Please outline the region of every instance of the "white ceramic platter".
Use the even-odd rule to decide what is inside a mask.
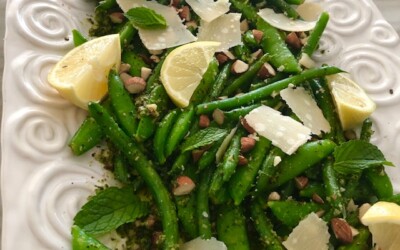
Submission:
[[[70,32],[73,28],[83,31],[87,30],[89,26],[88,18],[93,9],[94,3],[88,0],[8,0],[6,12],[5,63],[3,83],[3,97],[1,185],[3,208],[2,250],[27,249],[70,249],[70,230],[73,216],[98,184],[98,180],[109,178],[89,154],[82,157],[73,157],[66,145],[69,139],[86,115],[85,112],[76,108],[61,98],[46,82],[46,76],[50,68],[60,57],[73,47]],[[318,53],[315,57],[316,61],[338,66],[350,72],[358,83],[363,86],[377,104],[379,109],[374,113],[375,133],[372,141],[381,148],[388,159],[400,167],[400,121],[399,117],[400,101],[400,40],[394,29],[384,20],[378,10],[370,0],[319,0],[331,14],[331,21],[321,43],[324,53]],[[400,171],[396,167],[388,170],[395,183],[396,192],[400,191]]]

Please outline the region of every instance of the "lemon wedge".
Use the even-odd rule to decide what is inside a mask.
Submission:
[[[48,82],[53,87],[66,99],[70,101],[74,104],[86,110],[88,102],[101,100],[106,94],[108,89],[107,84],[109,71],[113,68],[118,69],[121,61],[121,54],[120,39],[118,34],[114,34],[93,39],[71,50],[55,65],[48,75]]]
[[[364,90],[356,83],[345,74],[344,73],[327,76],[328,84],[331,91],[341,124],[344,130],[352,129],[358,126],[375,111],[376,105],[368,96]]]
[[[400,245],[400,206],[394,203],[381,201],[376,203],[365,213],[361,219],[361,221],[364,225],[368,226],[373,238],[373,242],[376,243],[377,247],[376,249],[389,250],[396,250]]]
[[[190,99],[198,85],[200,84],[203,74],[206,72],[207,68],[220,44],[219,42],[204,41],[200,41],[183,45],[175,49],[166,57],[161,69],[160,76],[161,81],[172,101],[180,108],[187,107],[189,104]]]

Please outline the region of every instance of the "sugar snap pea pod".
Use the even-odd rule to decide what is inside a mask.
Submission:
[[[352,243],[345,245],[339,247],[338,250],[367,250],[371,249],[371,242],[370,238],[371,234],[369,230],[367,228],[363,227],[357,229],[359,233],[359,234],[354,237]]]
[[[299,15],[295,9],[289,4],[284,0],[268,0],[268,4],[269,3],[275,7],[283,13],[290,18],[294,19],[298,19],[299,17]]]
[[[234,174],[229,181],[229,192],[234,201],[235,205],[239,205],[243,200],[248,193],[252,186],[252,184],[255,179],[260,168],[265,155],[270,147],[271,143],[270,141],[263,137],[260,137],[259,141],[257,142],[255,146],[250,153],[249,158],[250,160],[246,167],[240,168]]]
[[[175,109],[167,114],[161,121],[158,125],[158,127],[155,133],[154,139],[153,142],[154,153],[159,163],[161,164],[165,163],[166,159],[165,154],[164,156],[165,143],[168,139],[168,135],[172,127],[172,126],[175,122],[178,115],[180,111],[179,109]]]
[[[144,141],[151,137],[154,133],[156,129],[156,122],[165,112],[169,105],[169,99],[167,93],[162,85],[157,84],[148,95],[148,99],[146,101],[146,105],[151,105],[155,104],[157,108],[157,114],[152,114],[147,108],[144,115],[142,114],[137,128],[135,136],[138,141]]]
[[[236,58],[248,63],[252,61],[251,52],[250,50],[246,45],[242,44],[240,45],[238,45],[232,48],[233,52],[233,53]]]
[[[285,249],[282,245],[278,235],[276,233],[273,228],[273,224],[265,214],[265,213],[260,202],[254,199],[250,206],[251,217],[255,227],[260,236],[260,239],[262,243],[267,250],[283,250]]]
[[[231,202],[227,204],[221,205],[218,208],[218,214],[216,226],[217,226],[217,231],[218,239],[224,242],[229,250],[250,250],[250,245],[247,233],[246,224],[246,219],[243,213],[242,207],[233,205]]]
[[[329,159],[327,160],[326,160],[323,166],[323,181],[325,188],[326,199],[331,206],[332,207],[333,215],[337,216],[345,212],[345,206],[344,202],[340,188],[335,172],[333,168],[333,161]]]
[[[226,183],[215,193],[209,193],[209,196],[213,204],[216,205],[226,204],[229,201],[231,201],[231,198],[229,192],[228,183]]]
[[[274,175],[278,167],[274,165],[276,165],[277,160],[281,159],[285,156],[284,152],[280,149],[276,147],[273,147],[266,156],[262,164],[258,173],[258,176],[256,184],[257,193],[263,194],[268,188],[268,183],[270,182]]]
[[[285,225],[290,226],[288,227],[293,227],[297,226],[300,221],[305,217],[312,212],[317,212],[325,209],[323,205],[317,203],[311,202],[301,202],[293,200],[286,200],[282,201],[269,201],[268,206],[271,210],[275,217]]]
[[[223,138],[213,144],[208,150],[203,153],[197,164],[198,164],[198,167],[199,171],[200,171],[207,168],[211,165],[215,163],[216,159],[216,154],[221,145],[223,141]]]
[[[87,117],[76,132],[72,138],[69,143],[69,147],[70,147],[74,155],[81,155],[100,143],[103,139],[103,133],[101,127],[97,123],[93,117]]]
[[[184,110],[180,113],[174,125],[173,126],[169,135],[169,139],[166,143],[165,150],[165,157],[167,157],[171,155],[185,136],[189,130],[194,119],[195,112],[194,111],[194,107],[195,106],[191,105]]]
[[[212,229],[210,217],[209,200],[208,191],[211,179],[212,173],[214,171],[214,167],[210,167],[201,173],[200,181],[197,189],[196,196],[196,213],[198,229],[200,237],[204,239],[210,239],[212,235]]]
[[[324,197],[326,196],[325,192],[325,188],[322,183],[317,183],[313,182],[315,183],[309,183],[304,189],[300,190],[299,195],[300,197],[304,197],[311,198],[315,194],[319,195],[320,197]]]
[[[232,62],[227,62],[223,67],[219,73],[216,79],[210,94],[205,99],[206,102],[217,99],[220,96],[223,89],[226,85],[231,72],[231,68]]]
[[[278,169],[276,175],[267,186],[267,190],[271,190],[283,184],[297,176],[306,170],[319,162],[325,158],[332,153],[336,145],[335,143],[330,140],[326,139],[322,140],[309,142],[299,147],[296,153],[293,154],[282,159],[278,166]]]
[[[177,209],[177,215],[179,220],[182,225],[183,229],[188,236],[192,239],[197,237],[198,233],[198,230],[196,220],[196,196],[195,192],[191,192],[190,194],[182,196],[175,196],[175,202]]]
[[[318,21],[317,22],[315,27],[309,36],[306,43],[302,49],[302,53],[304,53],[308,55],[308,56],[312,56],[318,45],[321,37],[326,27],[329,20],[329,13],[327,12],[323,12],[320,16]]]
[[[132,40],[137,31],[132,25],[130,22],[126,22],[119,32],[120,37],[120,41],[121,47],[122,49],[126,47]]]
[[[176,157],[176,158],[172,165],[171,170],[167,173],[170,175],[176,175],[184,171],[187,165],[191,158],[191,153],[190,151],[186,151],[181,153]]]
[[[137,76],[140,77],[141,75],[141,68],[144,67],[149,67],[143,60],[139,55],[134,52],[130,50],[124,50],[122,54],[122,60],[123,62],[128,64],[131,66],[129,70],[129,74],[133,76]]]
[[[110,9],[118,6],[116,0],[103,0],[102,2],[101,0],[96,8],[101,8],[105,10],[109,10]]]
[[[340,123],[337,113],[334,111],[336,110],[328,85],[324,79],[314,79],[309,81],[309,86],[310,86],[315,98],[318,105],[321,109],[325,117],[329,123],[332,131],[324,135],[325,138],[330,139],[334,141],[339,144],[340,144],[346,141]]]
[[[136,107],[131,98],[129,93],[125,88],[122,80],[119,76],[117,72],[111,71],[109,75],[108,84],[108,92],[112,107],[115,114],[122,128],[130,137],[134,137],[137,128],[138,122],[136,116],[137,112]]]
[[[81,45],[86,42],[87,42],[87,40],[83,35],[83,34],[78,31],[79,30],[73,29],[72,31],[74,46],[77,47],[80,45]]]
[[[222,93],[223,96],[229,96],[233,94],[242,87],[246,87],[256,75],[257,73],[265,62],[267,62],[270,58],[269,54],[264,54],[264,55],[251,65],[247,71],[238,77],[230,84],[226,86]]]
[[[270,84],[281,80],[288,77],[289,76],[285,73],[281,72],[277,72],[276,75],[266,79],[263,81],[256,83],[252,84],[250,87],[250,91],[254,90],[259,88]]]
[[[197,87],[190,100],[190,103],[195,104],[195,105],[200,103],[204,101],[203,100],[209,96],[210,92],[213,87],[215,80],[216,77],[219,71],[218,65],[218,61],[214,58],[213,58],[208,66],[207,70],[206,71],[202,77],[202,79],[198,87]]]
[[[227,110],[236,108],[258,102],[266,98],[275,92],[278,92],[283,89],[289,86],[289,84],[298,85],[307,80],[317,78],[342,72],[339,68],[327,66],[323,66],[325,67],[315,68],[303,71],[301,74],[293,76],[271,84],[238,96],[233,97],[221,100],[204,103],[197,106],[197,114],[202,114],[209,113],[213,111],[218,108],[222,110]]]
[[[174,204],[171,199],[168,191],[164,185],[162,180],[158,174],[154,169],[152,162],[143,154],[136,144],[132,142],[128,135],[123,132],[115,121],[106,110],[99,103],[89,103],[89,112],[90,114],[102,128],[104,132],[114,145],[117,145],[126,158],[130,165],[132,165],[143,179],[147,185],[153,196],[160,214],[165,237],[164,245],[164,249],[173,249],[178,247],[178,232],[177,217]]]
[[[375,194],[379,199],[390,197],[393,195],[393,188],[392,183],[383,166],[380,167],[367,169],[366,169],[364,173],[366,178]]]
[[[303,3],[304,3],[305,0],[285,0],[288,4],[299,5]]]

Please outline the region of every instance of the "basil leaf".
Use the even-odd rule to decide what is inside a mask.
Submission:
[[[130,9],[127,13],[126,11],[125,15],[132,24],[133,26],[145,29],[163,29],[167,27],[167,24],[165,18],[151,9],[144,7],[137,7]]]
[[[149,211],[148,204],[141,201],[138,197],[133,194],[133,189],[129,187],[122,188],[110,187],[99,192],[86,203],[77,214],[74,219],[74,224],[78,226],[88,234],[99,234],[111,231],[124,224],[133,221],[138,218],[146,215]]]
[[[227,135],[227,130],[213,127],[211,127],[204,129],[200,130],[187,138],[185,142],[183,144],[181,148],[183,152],[195,149],[204,146],[209,145],[219,140],[223,137]]]
[[[73,225],[72,228],[72,249],[76,249],[95,250],[108,250],[110,249],[97,240],[84,232],[82,229],[75,225]]]
[[[392,162],[387,162],[382,152],[374,145],[366,141],[358,140],[351,140],[336,147],[334,153],[335,161],[334,165],[334,169],[338,172],[345,175],[348,174],[353,174],[362,172],[365,169],[379,166],[384,165],[393,166]]]

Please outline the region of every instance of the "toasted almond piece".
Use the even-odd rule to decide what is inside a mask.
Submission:
[[[199,127],[202,128],[207,128],[210,124],[210,120],[208,116],[206,115],[200,115],[199,120]]]
[[[268,63],[264,63],[258,72],[257,75],[259,78],[264,79],[271,77],[276,75],[276,72],[274,68]]]
[[[302,43],[300,39],[297,35],[296,32],[291,32],[286,36],[285,41],[287,44],[295,49],[300,49],[302,47]]]
[[[246,119],[242,118],[241,121],[242,126],[245,128],[248,133],[253,134],[255,133],[255,130],[247,123]]]
[[[238,165],[240,166],[244,166],[248,164],[248,159],[244,156],[240,154],[238,157]]]
[[[350,226],[344,219],[338,218],[333,218],[331,221],[331,226],[336,238],[343,243],[348,244],[350,244],[353,240],[353,236],[352,231]]]
[[[217,62],[218,60],[219,65],[221,65],[228,61],[229,60],[228,55],[227,57],[225,53],[218,53],[216,56]]]
[[[245,72],[249,69],[249,65],[241,60],[236,60],[232,65],[231,69],[232,73],[236,74],[240,74]]]
[[[187,176],[179,176],[176,180],[177,186],[174,188],[173,193],[175,196],[179,196],[188,194],[195,188],[195,184],[191,178]]]
[[[196,150],[192,150],[192,158],[194,162],[197,162],[201,157],[204,154],[205,150],[203,149],[194,149]]]
[[[123,63],[120,65],[119,74],[124,73],[128,73],[131,67],[131,65],[126,63]]]
[[[134,76],[135,77],[133,77],[126,73],[121,73],[120,76],[124,83],[124,85],[128,92],[134,94],[141,93],[146,87],[146,82],[143,78]]]
[[[322,204],[324,204],[324,200],[317,194],[315,192],[312,196],[312,200],[317,203]]]
[[[248,29],[249,31],[249,24],[247,20],[248,19],[243,19],[245,20],[241,21],[240,25],[240,29],[242,34],[246,32]]]
[[[150,75],[151,75],[152,71],[152,69],[146,67],[142,67],[141,70],[141,77],[145,80],[147,80]]]
[[[295,183],[297,188],[301,190],[305,188],[308,184],[309,180],[306,176],[297,176],[299,177],[295,177]]]
[[[212,112],[212,116],[214,120],[218,125],[222,125],[224,122],[224,115],[223,111],[219,109],[215,109],[213,113]]]
[[[281,198],[280,194],[278,192],[274,191],[275,192],[271,192],[268,197],[268,201],[279,201]]]
[[[123,22],[125,17],[123,13],[121,12],[114,12],[109,15],[109,16],[112,23],[118,23],[118,24]]]
[[[253,138],[247,137],[243,137],[240,139],[241,147],[241,152],[244,153],[251,151],[254,147],[256,143],[256,140]]]
[[[191,19],[191,15],[190,11],[189,6],[184,6],[180,9],[179,14],[180,18],[186,21],[190,21]]]
[[[253,29],[252,32],[253,35],[255,40],[256,40],[257,43],[260,43],[263,37],[264,33],[262,31],[255,29]]]

